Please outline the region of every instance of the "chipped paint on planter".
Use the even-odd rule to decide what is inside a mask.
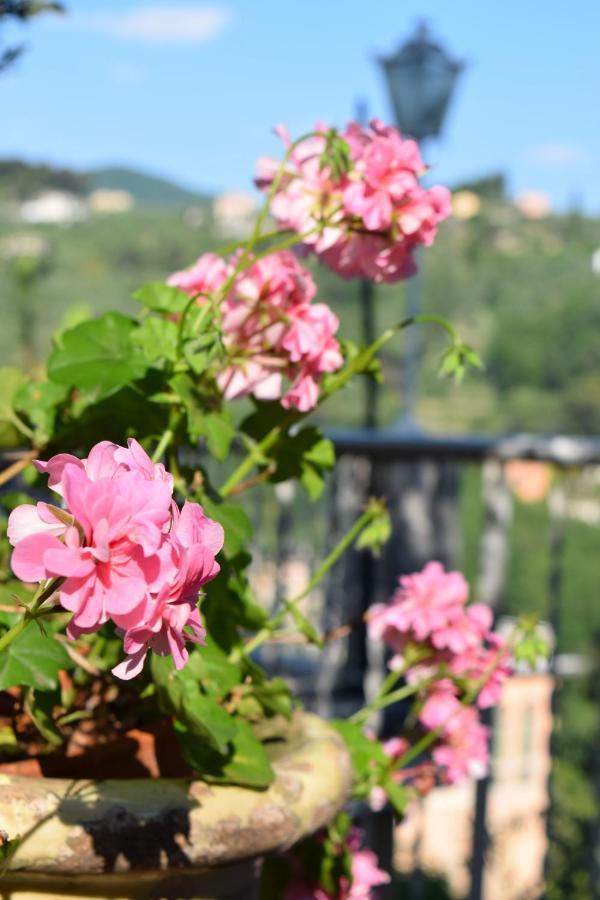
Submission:
[[[145,891],[166,873],[185,879],[187,869],[197,888],[180,896],[235,898],[237,893],[195,893],[206,880],[232,880],[231,867],[286,848],[328,822],[345,801],[352,777],[348,753],[339,736],[324,722],[311,714],[297,713],[288,729],[285,742],[274,755],[275,782],[265,791],[179,779],[80,781],[0,775],[0,829],[22,840],[10,862],[8,874],[0,882],[0,896],[11,896],[11,900],[63,896],[105,896],[88,891],[109,889],[111,898],[119,896],[120,882],[129,884],[127,896],[178,896]],[[246,879],[244,899],[252,897],[250,883]],[[52,893],[43,893],[51,884],[57,885]],[[227,867],[219,874],[215,867]],[[199,870],[212,870],[203,876]]]

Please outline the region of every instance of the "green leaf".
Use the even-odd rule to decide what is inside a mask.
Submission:
[[[68,395],[68,386],[60,385],[50,381],[43,382],[28,382],[19,389],[14,397],[14,405],[17,410],[26,414],[28,419],[36,429],[36,439],[41,444],[45,444],[53,434],[58,406],[64,402]]]
[[[374,554],[378,555],[385,544],[390,538],[392,529],[390,516],[386,508],[382,505],[379,510],[378,514],[363,530],[357,539],[356,544],[356,549],[370,549]]]
[[[0,690],[15,686],[27,686],[45,690],[55,689],[58,685],[58,670],[72,667],[69,657],[62,645],[51,635],[46,636],[41,633],[37,626],[32,623],[0,654]]]
[[[242,422],[240,427],[243,432],[258,442],[263,438],[288,415],[287,411],[282,407],[280,401],[255,401],[255,410]]]
[[[153,654],[151,665],[152,675],[157,688],[161,707],[165,712],[175,715],[188,732],[202,739],[205,744],[210,745],[217,753],[226,754],[228,742],[235,736],[237,727],[235,721],[217,702],[215,698],[202,693],[193,671],[188,670],[187,666],[180,670],[176,670],[171,657],[160,657]]]
[[[240,505],[230,501],[216,502],[207,497],[202,497],[202,503],[206,515],[220,523],[223,527],[225,534],[224,550],[226,555],[232,558],[238,555],[246,546],[252,535],[252,526],[248,515]]]
[[[214,410],[214,397],[204,398],[188,375],[179,374],[170,379],[169,384],[182,401],[187,414],[188,432],[192,441],[205,437],[207,449],[214,457],[222,461],[227,457],[231,443],[236,433],[230,409]]]
[[[266,789],[273,781],[275,776],[268,756],[263,745],[255,735],[249,723],[242,719],[236,717],[235,722],[238,730],[230,743],[229,752],[226,756],[216,753],[195,735],[179,723],[175,724],[176,734],[184,757],[190,766],[196,770],[208,783],[235,784],[256,789]]]
[[[222,699],[231,691],[233,687],[241,682],[241,667],[237,664],[230,662],[227,655],[214,641],[209,634],[206,646],[192,650],[186,667],[198,681],[205,692],[217,698]]]
[[[203,424],[203,434],[206,439],[206,444],[208,449],[212,456],[221,461],[225,460],[228,456],[231,444],[236,434],[236,431],[232,415],[228,408],[224,408],[222,411],[205,413]]]
[[[289,685],[280,677],[274,678],[252,686],[252,692],[261,705],[266,715],[269,716],[280,715],[289,720],[291,717],[293,709],[293,701]]]
[[[460,383],[463,379],[469,367],[483,369],[484,366],[482,361],[474,349],[468,345],[457,340],[444,352],[441,358],[438,371],[440,376],[449,376],[454,378],[456,382]]]
[[[264,466],[270,462],[275,464],[274,472],[268,479],[272,482],[278,482],[294,479],[300,480],[310,499],[314,500],[318,498],[324,487],[324,473],[333,467],[335,460],[335,452],[332,442],[325,438],[315,426],[309,426],[301,429],[294,434],[284,434],[265,458]],[[242,423],[242,430],[255,440],[259,441],[282,420],[282,409],[279,403],[260,404],[255,412]]]
[[[23,444],[23,437],[15,423],[15,415],[13,405],[14,399],[25,382],[25,377],[21,371],[15,368],[1,367],[0,372],[0,382],[2,386],[0,393],[0,447],[8,448]]]
[[[6,725],[4,726],[0,726],[0,755],[9,756],[16,756],[20,754],[22,750],[16,735],[12,727]]]
[[[187,294],[175,287],[167,285],[163,282],[153,282],[143,286],[133,295],[134,299],[147,308],[158,312],[175,313],[182,313],[190,301],[190,297]]]
[[[135,321],[118,313],[107,313],[98,319],[80,324],[62,335],[61,346],[55,349],[48,360],[48,375],[54,382],[93,392],[97,400],[109,396],[131,382],[144,376],[148,367],[148,362],[141,348],[132,343],[132,334],[137,328]]]
[[[250,562],[249,554],[241,552],[234,558],[225,557],[222,561],[221,570],[216,578],[205,587],[205,595],[202,599],[201,606],[207,629],[214,639],[223,650],[228,652],[239,642],[239,629],[257,630],[264,626],[268,618],[265,609],[255,601],[249,582],[243,571]]]
[[[132,332],[131,339],[132,343],[141,348],[147,360],[153,362],[162,359],[174,362],[176,358],[177,338],[177,326],[171,320],[154,317],[147,317],[142,321],[137,329]]]
[[[323,437],[317,428],[309,426],[292,435],[285,436],[277,445],[272,454],[276,461],[277,469],[271,480],[278,481],[293,479],[299,479],[307,492],[311,500],[317,499],[324,487],[324,471],[333,467],[335,460],[335,454],[332,442]]]
[[[191,733],[200,737],[222,754],[227,751],[227,744],[236,734],[237,726],[234,720],[226,710],[218,704],[215,698],[202,693],[198,685],[187,679],[183,681],[182,702],[178,717]]]
[[[127,436],[134,436],[142,442],[144,438],[161,434],[166,425],[164,409],[157,404],[144,402],[144,397],[149,397],[153,388],[151,374],[157,370],[152,370],[145,379],[137,384],[138,390],[131,387],[124,388],[96,403],[88,396],[86,405],[71,411],[71,415],[67,421],[61,424],[59,439],[57,435],[55,447],[57,452],[65,447],[80,447],[84,450],[101,440],[109,440],[123,444]]]
[[[192,307],[189,311],[186,319],[184,331],[183,356],[194,373],[202,376],[213,361],[223,358],[225,350],[220,322],[219,310],[210,303],[204,303]]]
[[[405,814],[409,799],[409,795],[405,787],[394,780],[390,775],[382,781],[381,786],[386,792],[390,802],[397,814],[402,818]]]
[[[377,769],[388,764],[389,760],[379,741],[373,740],[363,733],[363,725],[346,720],[333,720],[331,724],[344,740],[350,753],[356,779],[359,781],[369,777]]]
[[[21,843],[23,842],[24,838],[20,836],[11,839],[5,840],[0,837],[0,879],[4,874],[10,861],[16,852]]]
[[[53,708],[59,700],[53,692],[47,692],[37,693],[33,688],[29,688],[25,695],[24,708],[41,734],[52,747],[60,747],[64,741],[63,735],[53,721]]]

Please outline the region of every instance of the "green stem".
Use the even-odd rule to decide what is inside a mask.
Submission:
[[[283,601],[283,608],[252,638],[241,648],[236,648],[231,657],[233,661],[239,661],[242,655],[247,656],[268,640],[294,607],[311,592],[359,535],[362,531],[380,512],[380,504],[373,500],[364,512],[328,555],[322,564],[316,571],[304,589],[292,598]]]
[[[26,628],[30,621],[30,617],[24,615],[12,628],[0,637],[0,653],[13,642],[22,632]]]
[[[374,705],[386,695],[396,683],[403,673],[404,668],[397,671],[389,671],[375,697],[371,701],[370,703],[358,711],[350,717],[350,721],[360,721],[364,718],[367,719],[370,712],[374,709]]]
[[[27,438],[33,442],[35,438],[35,434],[22,420],[13,410],[9,416],[9,420],[17,430]]]
[[[188,302],[182,312],[178,324],[176,344],[176,361],[179,362],[183,353],[183,345],[185,324],[190,311],[194,308],[199,298],[203,297],[209,301],[209,305],[204,308],[203,316],[207,317],[212,314],[213,310],[212,303],[212,296],[204,291],[199,291],[191,295]],[[200,331],[204,322],[202,317],[198,324],[198,330]]]
[[[310,580],[305,588],[287,603],[294,605],[308,595],[338,560],[371,521],[381,514],[382,504],[378,501],[370,501],[367,508],[345,535],[332,550]]]
[[[244,480],[256,464],[260,463],[264,456],[278,441],[282,433],[290,427],[297,420],[299,413],[292,411],[287,414],[279,425],[273,427],[261,441],[254,445],[247,455],[224,483],[219,492],[222,498],[228,497],[237,485]]]
[[[238,240],[229,242],[229,243],[220,247],[214,251],[216,255],[223,257],[227,256],[237,250],[242,249],[250,243],[251,238],[247,238],[249,240],[241,242]],[[259,239],[261,241],[270,240],[279,236],[286,232],[277,228],[261,235]]]
[[[480,677],[465,694],[460,703],[461,708],[470,706],[485,686],[505,656],[511,646],[518,629],[515,629],[514,633],[506,643],[495,655]],[[393,764],[395,770],[405,767],[433,744],[444,732],[448,724],[456,714],[457,709],[439,726],[426,734]]]
[[[11,628],[0,637],[0,652],[4,651],[25,629],[29,623],[44,614],[40,609],[45,600],[52,595],[62,581],[62,578],[56,578],[51,580],[48,584],[39,587],[30,605],[25,612],[22,618]]]
[[[428,314],[422,314],[410,317],[387,329],[371,344],[363,348],[351,362],[344,368],[340,370],[328,381],[327,388],[322,393],[318,402],[318,406],[343,387],[356,373],[365,369],[372,361],[383,347],[401,331],[414,324],[434,324],[445,330],[455,341],[456,333],[452,326],[441,317]]]
[[[391,705],[415,694],[424,686],[423,681],[415,684],[408,684],[394,691],[375,698],[368,706],[360,710],[349,718],[351,722],[360,723],[366,722],[371,714],[376,711],[383,709]]]
[[[173,439],[174,433],[172,428],[168,427],[163,433],[152,455],[151,459],[153,463],[157,463],[161,458]]]
[[[311,132],[303,135],[290,144],[274,176],[261,209],[258,215],[250,239],[244,243],[240,257],[235,266],[234,270],[224,283],[220,291],[221,297],[226,297],[239,274],[255,261],[252,257],[252,251],[257,242],[262,239],[261,232],[270,210],[271,203],[282,181],[285,171],[286,165],[295,149],[304,141],[318,134],[317,132]],[[302,241],[306,235],[298,235],[288,247]],[[268,253],[276,252],[275,248],[269,248]]]

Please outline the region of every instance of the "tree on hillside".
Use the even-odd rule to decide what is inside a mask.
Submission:
[[[43,12],[52,12],[63,13],[64,9],[63,4],[52,0],[0,0],[0,26],[6,20],[17,20],[24,22],[36,15]],[[24,49],[24,45],[14,45],[0,50],[0,74],[6,69],[20,56]]]

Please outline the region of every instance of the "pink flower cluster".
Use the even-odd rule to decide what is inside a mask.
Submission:
[[[176,668],[184,667],[188,657],[186,642],[204,643],[205,634],[197,607],[198,590],[220,571],[215,556],[223,546],[223,528],[206,516],[198,504],[186,502],[180,511],[172,499],[173,480],[162,464],[154,464],[136,440],[130,439],[126,448],[105,441],[96,444],[85,459],[59,453],[47,462],[36,461],[35,466],[49,477],[48,485],[62,498],[62,508],[43,502],[18,506],[9,516],[8,535],[13,546],[12,567],[17,577],[28,583],[60,578],[58,593],[61,607],[73,613],[67,632],[71,638],[96,631],[111,619],[123,637],[126,659],[113,670],[118,677],[129,679],[140,673],[149,648],[161,655],[172,655]]]
[[[303,244],[343,278],[366,277],[379,282],[395,282],[415,273],[414,252],[419,245],[428,246],[433,242],[439,222],[450,214],[450,194],[445,188],[437,186],[426,189],[418,181],[426,169],[415,141],[402,138],[398,130],[374,119],[367,128],[351,121],[341,135],[350,149],[350,169],[340,177],[335,177],[330,167],[322,164],[321,158],[326,148],[326,126],[316,125],[316,134],[302,141],[290,151],[291,141],[284,126],[276,129],[290,154],[271,203],[271,212],[280,227],[305,235]],[[257,163],[257,185],[267,191],[273,184],[281,163],[271,158],[263,157]]]
[[[420,721],[430,730],[440,729],[440,741],[432,750],[432,759],[443,772],[445,780],[450,783],[460,782],[466,777],[480,778],[486,775],[489,761],[488,743],[490,730],[481,724],[477,710],[472,707],[462,705],[457,695],[458,691],[454,683],[448,680],[442,680],[435,684],[433,691],[424,704],[419,715]]]
[[[327,891],[317,884],[311,884],[307,881],[303,880],[302,875],[286,889],[283,900],[369,900],[373,897],[372,888],[389,883],[390,877],[387,873],[379,868],[377,858],[374,852],[363,847],[364,836],[361,830],[353,827],[348,842],[348,848],[352,858],[351,879],[343,879],[338,892],[334,895]]]
[[[258,260],[239,275],[221,305],[223,335],[229,361],[216,378],[226,399],[233,399],[250,394],[261,400],[281,399],[282,406],[306,412],[316,405],[319,394],[319,383],[323,373],[336,371],[344,362],[335,335],[339,324],[337,318],[325,303],[312,303],[317,289],[310,273],[300,265],[292,253],[283,251]],[[191,295],[213,293],[220,288],[235,269],[236,257],[228,264],[212,254],[205,254],[188,270],[176,273],[169,278],[169,284],[179,287]]]
[[[431,562],[420,572],[400,577],[398,589],[388,604],[377,604],[371,608],[369,619],[370,638],[383,640],[396,654],[389,666],[403,672],[408,683],[424,685],[425,699],[419,714],[420,722],[430,730],[440,730],[440,741],[433,750],[432,758],[443,769],[446,780],[455,782],[468,774],[479,777],[485,773],[488,759],[487,730],[480,724],[477,710],[461,702],[465,684],[479,688],[474,701],[479,708],[491,707],[499,701],[504,683],[511,673],[510,653],[502,637],[491,631],[493,617],[490,608],[483,604],[466,605],[469,585],[459,572],[446,572],[439,562]],[[405,660],[416,660],[407,666]]]

